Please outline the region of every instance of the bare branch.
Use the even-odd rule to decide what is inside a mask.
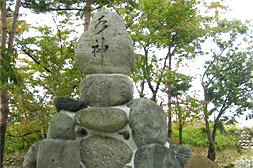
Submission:
[[[30,49],[26,47],[26,49],[22,47],[23,48],[20,48],[26,55],[30,57],[33,61],[39,65],[41,65],[41,64],[34,56],[30,54],[27,50],[31,50]],[[50,73],[52,73],[52,71],[46,67],[43,66],[43,69]]]

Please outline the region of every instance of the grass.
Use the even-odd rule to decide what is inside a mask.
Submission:
[[[205,133],[205,128],[204,124],[200,123],[196,123],[192,124],[188,124],[183,130],[183,138],[182,143],[194,148],[198,147],[202,148],[200,147],[208,148],[209,144],[209,140],[208,142],[206,131]],[[233,135],[229,133],[225,134],[226,133],[221,133],[218,129],[215,140],[216,148],[218,151],[223,150],[229,148],[236,148],[236,136]],[[172,138],[173,136],[172,140],[176,143],[178,143],[178,127],[176,123],[174,123],[173,125],[172,132],[173,130]]]

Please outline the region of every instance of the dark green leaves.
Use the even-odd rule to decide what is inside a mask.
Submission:
[[[215,41],[219,50],[214,50],[212,58],[214,60],[206,62],[206,70],[204,74],[202,83],[205,93],[205,100],[211,104],[212,104],[213,108],[209,111],[209,115],[213,114],[215,111],[217,116],[217,122],[221,116],[229,115],[231,116],[239,116],[243,114],[248,111],[252,111],[252,97],[253,93],[252,80],[252,71],[253,67],[252,56],[252,48],[249,43],[252,39],[248,37],[247,33],[248,27],[247,25],[235,20],[229,21],[225,19],[219,22],[220,29],[214,37],[214,41]],[[228,41],[222,39],[222,36],[230,37]],[[230,108],[232,108],[230,114],[224,114]],[[245,40],[239,43],[243,38]]]

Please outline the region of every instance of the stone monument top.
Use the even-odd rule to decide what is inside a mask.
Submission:
[[[76,62],[77,66],[81,72],[88,74],[108,74],[117,73],[124,74],[128,75],[135,67],[134,56],[134,52],[132,40],[129,34],[126,32],[124,23],[120,16],[117,13],[105,11],[102,11],[94,16],[94,17],[90,23],[88,31],[83,33],[80,38],[77,45],[76,52]]]

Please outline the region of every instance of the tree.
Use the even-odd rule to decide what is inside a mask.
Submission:
[[[168,134],[170,138],[172,131],[171,127],[172,117],[171,111],[172,93],[172,86],[171,81],[166,76],[179,66],[183,59],[193,59],[200,50],[201,37],[205,35],[207,26],[205,23],[209,22],[211,17],[205,17],[201,16],[197,8],[199,2],[194,0],[187,1],[185,0],[180,1],[146,0],[139,1],[137,10],[134,10],[131,17],[139,19],[129,27],[135,44],[135,47],[142,51],[136,55],[136,61],[137,67],[136,71],[132,74],[133,80],[139,84],[139,92],[141,97],[145,96],[146,85],[152,93],[152,100],[157,101],[158,94],[162,89],[167,88],[167,96],[168,116],[169,120],[168,125]],[[165,51],[165,55],[156,55],[153,51],[156,50]],[[132,23],[131,19],[129,19]]]
[[[192,79],[192,77],[178,73],[171,71],[169,71],[167,78],[169,79],[164,80],[164,84],[168,84],[168,80],[171,84],[172,91],[171,93],[173,100],[171,103],[171,112],[176,115],[179,125],[179,144],[182,144],[182,140],[183,138],[182,134],[183,132],[183,128],[186,122],[186,121],[195,120],[200,120],[199,114],[200,112],[200,107],[201,103],[197,99],[187,95],[187,92],[192,85],[190,83]],[[167,88],[165,88],[165,91],[167,91]]]
[[[13,70],[13,65],[11,62],[14,57],[13,58],[14,53],[13,48],[14,39],[16,31],[17,21],[21,0],[16,0],[16,2],[15,9],[13,13],[13,17],[11,27],[9,32],[8,33],[7,20],[7,4],[6,0],[2,0],[1,3],[1,54],[0,58],[1,66],[1,86],[0,90],[1,98],[0,107],[1,105],[0,120],[0,166],[3,167],[3,157],[5,140],[5,136],[9,111],[9,107],[8,88],[7,90],[9,80],[16,81],[15,73]]]
[[[58,23],[56,21],[56,32],[52,27],[44,26],[33,27],[33,29],[37,30],[37,35],[22,39],[17,39],[17,43],[19,50],[27,57],[19,57],[18,60],[23,63],[16,68],[21,77],[23,84],[22,86],[11,85],[10,96],[12,108],[12,112],[10,116],[14,122],[20,122],[20,123],[29,121],[33,122],[36,121],[37,125],[36,127],[41,129],[41,134],[43,138],[47,138],[43,135],[47,132],[48,123],[52,114],[56,112],[52,102],[53,98],[57,96],[77,98],[78,92],[77,87],[81,80],[82,76],[79,70],[76,68],[74,58],[74,52],[77,39],[77,34],[73,29],[69,29],[67,24],[71,24],[69,18],[65,18]],[[25,129],[29,132],[29,128]],[[32,131],[36,132],[39,130],[34,130]]]
[[[178,120],[179,126],[179,130],[178,128],[179,134],[179,144],[182,144],[183,140],[183,129],[186,124],[186,122],[195,121],[197,120],[198,121],[202,119],[201,115],[200,117],[201,107],[201,102],[197,99],[193,97],[187,95],[186,97],[184,96],[177,96],[175,101],[172,102],[172,113],[173,111],[176,115]]]
[[[217,129],[222,128],[223,124],[227,123],[236,122],[235,117],[244,114],[247,110],[252,111],[253,106],[252,101],[253,86],[252,75],[253,64],[252,59],[252,29],[248,28],[248,23],[244,24],[237,20],[229,21],[227,19],[217,20],[217,27],[213,29],[213,33],[211,35],[213,38],[214,48],[211,48],[211,60],[207,61],[205,65],[205,70],[203,74],[201,83],[204,91],[204,102],[203,106],[204,118],[209,142],[208,159],[215,160],[216,151],[215,148],[215,138]],[[211,130],[211,118],[215,119]]]

